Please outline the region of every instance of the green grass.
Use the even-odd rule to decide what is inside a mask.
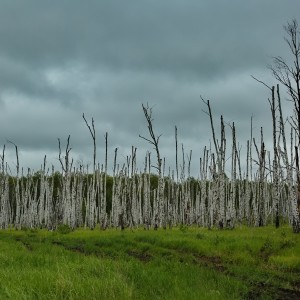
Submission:
[[[78,230],[69,233],[65,228],[59,232],[49,232],[45,230],[0,230],[0,299],[207,299],[300,299],[300,235],[294,235],[287,226],[276,230],[272,227],[256,228],[243,227],[232,230],[212,230],[190,227],[192,228],[175,228],[171,230],[146,231],[142,229],[120,231],[116,230]]]

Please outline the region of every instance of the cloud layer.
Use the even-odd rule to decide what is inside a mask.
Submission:
[[[199,157],[211,138],[208,116],[201,111],[206,108],[200,97],[211,100],[217,124],[222,113],[227,122],[236,122],[238,137],[243,145],[250,135],[250,116],[254,115],[256,135],[262,125],[266,132],[266,140],[271,139],[271,125],[269,116],[268,91],[249,76],[254,75],[271,85],[275,82],[266,66],[272,62],[272,56],[281,55],[288,58],[288,50],[283,40],[284,32],[282,26],[295,17],[295,12],[300,11],[300,4],[298,0],[282,1],[277,0],[253,1],[191,1],[185,2],[177,0],[155,1],[80,1],[76,0],[56,1],[43,0],[11,1],[0,2],[0,142],[5,145],[9,139],[19,146],[21,163],[24,167],[39,168],[46,153],[48,157],[48,163],[58,167],[58,136],[64,142],[70,133],[72,152],[75,160],[92,163],[92,140],[82,118],[84,112],[89,120],[94,116],[96,128],[99,162],[103,163],[104,151],[104,133],[109,132],[110,159],[112,163],[115,147],[119,148],[121,164],[133,145],[137,147],[141,162],[147,150],[151,150],[151,146],[139,138],[139,134],[148,135],[140,103],[148,103],[153,109],[155,129],[161,136],[161,150],[169,165],[174,166],[174,126],[177,125],[180,143],[184,143],[186,152],[193,148],[193,171],[197,175]],[[7,144],[7,158],[13,169],[14,149]]]

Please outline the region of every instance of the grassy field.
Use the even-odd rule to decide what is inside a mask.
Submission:
[[[120,231],[116,230],[78,230],[71,232],[62,229],[57,232],[49,232],[45,230],[0,230],[0,299],[207,299],[300,299],[300,235],[293,235],[290,228],[284,227],[276,230],[272,227],[256,228],[237,228],[233,230],[212,230],[197,228],[180,227],[169,230],[147,231],[141,229]]]

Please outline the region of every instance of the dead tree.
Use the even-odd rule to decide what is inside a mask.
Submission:
[[[178,137],[177,130],[177,126],[175,126],[175,146],[176,152],[175,161],[176,171],[176,175],[177,183],[179,178],[178,171]]]
[[[63,160],[61,156],[61,145],[60,140],[58,137],[59,151],[59,159],[62,169],[64,176],[62,180],[62,196],[61,203],[59,203],[59,205],[58,209],[62,218],[62,223],[70,226],[73,221],[74,216],[72,213],[72,208],[71,185],[71,173],[73,162],[73,158],[70,163],[70,152],[72,148],[70,148],[70,134],[67,139],[67,143],[65,152],[64,161]]]
[[[93,154],[93,172],[95,172],[96,164],[96,137],[94,124],[94,120],[92,117],[92,127],[89,125],[85,117],[84,113],[83,112],[83,116],[82,116],[89,130],[93,140],[93,151],[94,149]],[[106,134],[106,138],[107,140],[107,136]]]
[[[117,172],[116,174],[117,162],[117,154],[118,148],[115,148],[114,162],[113,169],[113,179],[112,190],[112,194],[111,213],[112,223],[116,228],[118,225],[118,216],[120,209],[119,198],[116,194]]]
[[[163,210],[164,206],[163,202],[164,200],[164,182],[162,172],[162,160],[160,155],[159,144],[159,140],[161,136],[161,135],[157,136],[154,132],[153,125],[152,110],[149,106],[145,106],[142,104],[143,111],[146,119],[148,129],[150,137],[151,138],[147,138],[143,136],[139,135],[139,137],[145,140],[150,143],[153,147],[156,153],[157,159],[157,165],[152,167],[156,168],[158,172],[159,181],[158,184],[158,209],[157,216],[153,216],[155,220],[155,229],[163,223],[164,224],[165,224],[164,219],[164,214]]]
[[[266,161],[266,152],[265,145],[263,137],[263,129],[261,126],[261,141],[260,150],[259,150],[254,138],[253,139],[254,144],[258,158],[257,165],[258,163],[258,179],[259,177],[258,186],[258,198],[257,203],[258,215],[256,216],[255,225],[260,227],[266,225],[266,203],[264,195],[265,195],[265,183]]]
[[[153,125],[152,110],[153,109],[148,106],[148,103],[146,107],[142,104],[143,111],[147,122],[147,125],[150,136],[150,138],[147,138],[143,136],[139,135],[139,137],[145,140],[151,144],[153,146],[156,153],[157,159],[157,166],[151,166],[157,169],[159,177],[161,177],[162,173],[162,160],[160,155],[159,146],[159,140],[161,136],[162,135],[156,136],[156,134],[154,132]]]
[[[63,163],[63,160],[61,156],[61,145],[60,138],[58,138],[59,150],[59,161],[61,165],[63,173],[67,174],[72,168],[73,162],[73,158],[70,164],[69,158],[70,150],[71,152],[72,148],[70,148],[70,134],[67,139],[67,143],[65,152],[64,161]]]
[[[203,110],[203,112],[207,114],[209,116],[210,120],[211,127],[213,140],[217,157],[217,164],[219,168],[220,166],[220,164],[219,149],[216,138],[214,126],[212,113],[211,109],[210,102],[209,100],[205,101],[201,96],[202,101],[207,105],[208,111],[208,112]]]
[[[216,189],[215,197],[219,207],[219,228],[223,228],[225,221],[227,208],[225,206],[225,166],[226,144],[225,127],[224,123],[223,116],[221,116],[221,142],[220,146],[216,137],[214,126],[212,112],[209,100],[205,101],[201,96],[202,101],[206,104],[208,111],[202,111],[209,116],[212,133],[213,141],[215,149],[216,155],[216,165],[214,162],[213,173],[215,181],[215,184],[221,188]]]
[[[288,163],[288,159],[286,149],[286,143],[284,129],[284,124],[282,114],[280,98],[279,90],[279,86],[277,84],[277,89],[278,103],[276,103],[275,98],[275,86],[269,87],[268,85],[252,76],[255,80],[267,87],[271,92],[272,100],[268,99],[270,106],[272,118],[273,143],[273,162],[272,166],[273,182],[272,197],[273,201],[272,205],[272,209],[275,213],[275,225],[277,229],[279,225],[280,218],[279,220],[279,199],[280,195],[279,188],[279,162],[280,164],[279,155],[279,151],[280,147],[279,142],[281,136],[282,136],[284,148],[286,154],[283,158],[287,168],[290,168]],[[279,130],[277,130],[277,124],[278,112],[279,114]],[[288,178],[287,180],[289,183],[290,181]],[[271,163],[270,166],[271,169]]]
[[[107,224],[106,204],[106,196],[107,192],[106,189],[107,181],[107,177],[108,153],[108,134],[106,131],[105,136],[105,159],[104,174],[103,193],[103,195],[101,203],[101,216],[103,221],[102,222],[101,226],[104,230],[106,228]],[[95,148],[95,145],[94,146]]]
[[[280,224],[279,215],[279,173],[278,164],[279,166],[278,159],[277,130],[277,126],[276,109],[277,111],[275,100],[275,86],[273,86],[272,89],[272,100],[269,100],[272,115],[273,131],[273,156],[274,154],[273,161],[273,186],[274,184],[273,193],[273,209],[275,209],[275,224],[276,228],[278,228]]]
[[[284,39],[285,39],[291,54],[291,61],[294,63],[288,63],[288,60],[280,56],[274,57],[273,64],[270,68],[276,80],[284,86],[289,97],[288,100],[292,102],[294,110],[293,114],[290,118],[290,122],[296,133],[297,140],[295,142],[296,161],[299,156],[298,152],[300,144],[300,33],[297,22],[294,18],[290,23],[288,22],[284,29],[287,35]],[[296,215],[294,215],[293,226],[294,232],[300,233],[300,172],[299,165],[297,162],[296,167],[296,174],[298,190],[297,193],[297,204]]]
[[[21,195],[20,186],[19,170],[20,171],[19,163],[18,146],[14,143],[11,141],[7,141],[10,143],[13,145],[14,145],[16,153],[16,169],[17,173],[16,176],[15,193],[16,205],[15,222],[16,228],[20,229],[21,227],[21,216],[23,208],[23,204]]]

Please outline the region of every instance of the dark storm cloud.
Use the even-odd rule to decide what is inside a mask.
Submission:
[[[141,157],[151,147],[137,135],[147,135],[141,104],[148,102],[153,108],[156,132],[164,134],[161,139],[163,153],[171,162],[174,156],[174,125],[178,126],[180,141],[185,143],[187,149],[194,148],[197,156],[202,150],[203,146],[209,144],[210,132],[208,117],[201,111],[206,109],[199,95],[211,100],[217,128],[221,113],[228,123],[236,122],[238,136],[245,140],[249,137],[250,118],[253,113],[257,132],[262,125],[268,130],[267,116],[269,112],[267,100],[269,93],[249,76],[253,74],[272,85],[272,80],[266,67],[271,61],[271,56],[288,54],[284,43],[282,26],[295,17],[300,8],[300,2],[296,0],[284,1],[275,0],[255,1],[178,1],[114,1],[45,0],[9,1],[0,0],[0,143],[6,143],[6,139],[11,139],[23,149],[24,165],[34,163],[34,157],[42,157],[42,152],[49,153],[53,159],[57,150],[57,137],[65,139],[70,133],[74,156],[85,161],[91,161],[92,141],[82,119],[83,111],[89,119],[94,116],[97,131],[99,158],[103,153],[103,135],[108,130],[111,152],[118,146],[123,156],[130,153],[131,145],[138,145]]]
[[[257,56],[266,55],[265,50],[274,46],[272,36],[286,21],[286,15],[291,14],[294,10],[281,1],[253,1],[249,2],[231,1],[212,1],[203,5],[203,1],[111,1],[107,2],[97,1],[17,1],[13,2],[3,1],[0,16],[1,52],[29,67],[44,68],[49,65],[64,66],[70,62],[79,60],[94,66],[100,66],[104,64],[116,69],[125,68],[152,71],[164,71],[181,74],[197,74],[207,78],[229,72],[228,68],[239,69],[252,62],[258,64]],[[259,43],[264,39],[268,39],[268,43]],[[274,7],[271,12],[270,3]]]

